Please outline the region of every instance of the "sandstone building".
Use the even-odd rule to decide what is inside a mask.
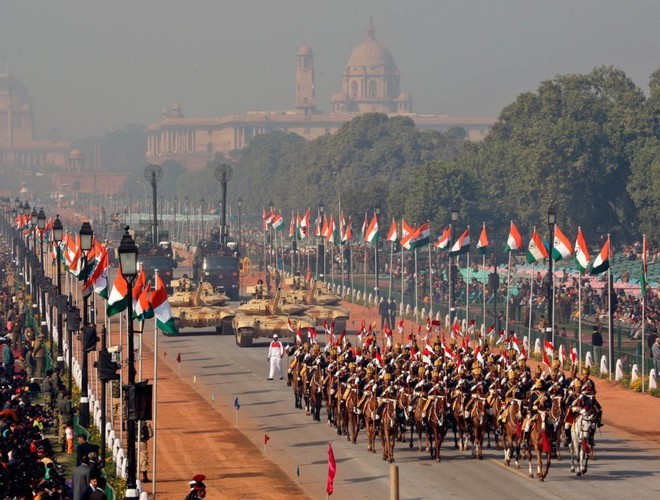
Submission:
[[[162,110],[160,122],[148,126],[147,163],[159,163],[169,160],[177,161],[190,170],[201,168],[218,153],[229,154],[246,146],[255,136],[278,130],[295,133],[309,140],[337,131],[344,123],[365,112],[380,112],[392,116],[409,116],[421,130],[446,130],[452,127],[463,127],[471,140],[481,140],[495,122],[494,118],[487,117],[473,118],[444,116],[414,113],[411,94],[401,90],[400,75],[393,58],[387,47],[376,39],[373,25],[369,24],[366,39],[353,49],[342,76],[342,89],[331,97],[330,114],[323,114],[317,106],[315,91],[313,51],[306,44],[297,51],[295,109],[285,111],[251,112],[214,118],[189,118],[184,116],[181,104],[175,101],[171,109],[166,107]]]

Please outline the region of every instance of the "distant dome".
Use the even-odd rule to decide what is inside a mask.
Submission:
[[[306,44],[300,48],[299,49],[297,55],[300,56],[312,56],[313,54],[311,48]]]
[[[375,31],[371,23],[367,31],[367,38],[353,49],[346,66],[346,71],[350,72],[353,67],[359,68],[377,66],[384,67],[387,72],[391,71],[396,72],[396,66],[389,50],[381,43],[376,40],[374,36]]]
[[[411,98],[410,94],[406,91],[402,91],[404,92],[401,92],[398,98],[398,100],[402,101],[406,100],[406,101],[411,99]]]
[[[0,74],[0,92],[7,92],[27,94],[27,90],[23,83],[10,74]]]
[[[78,160],[83,158],[83,156],[80,150],[75,148],[70,151],[69,158],[71,160]]]
[[[175,101],[172,106],[172,109],[175,110],[181,110],[181,106],[180,102],[176,101]]]

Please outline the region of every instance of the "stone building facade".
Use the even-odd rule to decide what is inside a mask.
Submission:
[[[189,118],[184,116],[181,104],[175,101],[171,109],[164,107],[159,122],[148,126],[147,163],[159,163],[170,160],[179,162],[191,171],[201,168],[218,153],[229,154],[245,147],[256,136],[278,130],[295,133],[308,140],[336,132],[344,123],[365,112],[380,112],[392,116],[409,116],[421,130],[446,130],[452,127],[463,127],[471,140],[482,140],[495,122],[495,117],[454,117],[413,113],[412,96],[401,88],[400,73],[388,48],[376,39],[374,27],[370,22],[366,38],[353,49],[342,75],[342,89],[331,97],[331,113],[323,114],[317,106],[315,94],[314,57],[311,48],[306,44],[297,51],[295,108],[287,111],[252,112],[215,118]]]

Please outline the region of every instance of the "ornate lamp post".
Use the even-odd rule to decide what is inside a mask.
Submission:
[[[83,344],[82,355],[82,372],[81,376],[82,382],[81,387],[80,410],[80,424],[84,427],[89,426],[89,411],[88,388],[87,379],[88,381],[88,354]],[[84,222],[79,232],[81,247],[84,259],[85,266],[87,266],[87,254],[92,249],[93,245],[94,232],[89,222]],[[83,328],[89,327],[88,308],[88,301],[89,295],[83,294]]]
[[[449,295],[450,301],[449,307],[450,321],[451,328],[453,328],[456,313],[455,298],[455,290],[454,281],[458,278],[452,275],[452,259],[450,255],[449,260],[449,287],[450,291]],[[452,204],[451,211],[451,245],[455,244],[455,230],[459,215],[459,210],[456,204]]]
[[[547,219],[549,231],[549,239],[550,249],[548,257],[548,275],[547,286],[548,314],[546,332],[546,339],[550,338],[554,346],[554,321],[553,308],[554,304],[553,283],[553,260],[551,252],[552,247],[554,244],[556,218],[557,211],[553,201],[547,211]]]
[[[53,237],[56,247],[56,262],[57,284],[57,292],[58,300],[62,293],[61,272],[60,273],[61,263],[61,255],[60,243],[62,242],[63,234],[63,225],[57,214],[53,226]],[[62,315],[62,307],[57,307],[58,314],[57,317],[57,333],[58,337],[57,344],[57,366],[62,368],[64,364],[63,351],[63,334],[62,330],[63,326]]]
[[[134,389],[136,376],[134,343],[134,333],[132,316],[133,312],[132,299],[132,288],[134,280],[138,273],[137,268],[138,248],[129,232],[129,227],[127,225],[118,250],[122,273],[128,284],[127,296],[128,300],[127,312],[128,324],[128,384],[130,391]],[[125,499],[138,499],[136,475],[136,424],[134,408],[128,408],[128,437],[127,460],[127,481]]]
[[[187,245],[190,241],[190,232],[189,211],[189,200],[188,196],[184,196],[184,203],[186,214],[186,243]]]
[[[242,245],[241,247],[242,239],[242,225],[241,221],[242,213],[242,198],[240,195],[238,198],[238,243],[237,247],[239,258],[242,254]]]

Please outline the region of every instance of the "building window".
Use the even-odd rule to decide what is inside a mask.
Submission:
[[[369,82],[368,87],[368,97],[371,98],[376,98],[377,96],[377,85],[376,81],[371,81]]]
[[[355,81],[354,80],[351,84],[351,97],[356,98],[358,97],[358,83]]]

